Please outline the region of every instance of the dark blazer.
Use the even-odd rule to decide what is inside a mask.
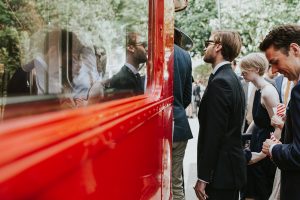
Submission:
[[[173,140],[174,142],[183,141],[193,138],[192,134],[187,117],[186,116],[185,109],[189,105],[191,101],[192,89],[192,71],[191,60],[190,56],[187,52],[176,45],[174,45],[174,85],[173,83],[174,100],[173,104],[174,110],[174,125]]]
[[[282,200],[300,200],[300,81],[298,84],[292,89],[291,94],[291,98],[288,105],[287,110],[287,119],[285,125],[284,144],[280,145],[275,145],[272,150],[272,158],[275,163],[281,171],[281,190],[280,195]]]
[[[112,77],[109,81],[109,88],[112,88],[118,91],[119,90],[121,90],[125,92],[128,91],[128,92],[132,92],[137,95],[138,94],[142,94],[144,91],[141,78],[138,78],[129,68],[124,65],[119,72]]]
[[[246,182],[246,162],[241,143],[241,129],[245,112],[245,94],[238,78],[233,71],[230,64],[226,64],[218,69],[214,76],[208,85],[201,102],[198,115],[200,126],[198,141],[197,162],[198,178],[205,181],[209,182],[211,187],[218,189],[240,189]]]

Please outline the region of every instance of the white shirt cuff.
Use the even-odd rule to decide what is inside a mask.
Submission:
[[[203,182],[207,184],[210,183],[203,180],[198,178],[198,181]]]

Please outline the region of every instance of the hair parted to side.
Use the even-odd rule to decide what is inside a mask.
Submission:
[[[134,45],[139,42],[138,41],[138,40],[140,36],[137,32],[127,32],[126,37],[126,46],[130,45]]]
[[[268,33],[264,40],[261,43],[259,47],[261,51],[265,51],[270,47],[273,45],[275,49],[279,50],[283,53],[287,55],[288,55],[289,47],[291,43],[296,43],[300,46],[300,25],[295,25],[290,24],[286,25],[283,25],[276,27]]]
[[[269,63],[267,59],[263,53],[259,53],[255,52],[257,53],[251,53],[243,57],[240,62],[240,68],[243,70],[248,71],[252,69],[258,69],[258,74],[261,76],[263,76],[266,70],[268,69]]]
[[[221,52],[224,59],[231,62],[232,61],[239,55],[241,49],[242,43],[241,38],[238,32],[234,31],[226,30],[221,30],[212,32],[214,38],[214,42],[222,45],[222,49]]]

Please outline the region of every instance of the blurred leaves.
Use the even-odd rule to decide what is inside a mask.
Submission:
[[[192,51],[192,55],[198,54],[202,52],[204,48],[204,41],[209,38],[212,27],[209,26],[211,19],[215,19],[217,16],[217,10],[215,5],[215,1],[209,0],[189,0],[188,7],[183,11],[175,13],[175,26],[179,28],[186,33],[191,37],[194,43],[194,47]]]
[[[236,30],[241,34],[243,41],[242,55],[255,51],[258,51],[259,44],[267,33],[271,30],[271,28],[277,25],[291,23],[300,23],[300,0],[220,0],[221,6],[221,25],[222,29],[227,29]],[[193,40],[195,44],[192,53],[194,55],[201,53],[203,49],[203,41],[209,37],[211,31],[219,28],[219,23],[216,5],[216,1],[208,0],[189,0],[189,7],[183,12],[176,13],[176,22],[177,26],[187,33]]]

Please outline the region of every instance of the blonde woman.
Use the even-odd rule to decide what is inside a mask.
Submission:
[[[250,155],[247,172],[247,185],[245,193],[246,199],[254,199],[267,200],[271,194],[276,167],[270,159],[266,155],[261,152],[263,143],[266,139],[270,138],[272,132],[276,138],[280,139],[281,130],[278,128],[271,127],[271,119],[274,114],[273,107],[276,107],[279,102],[279,96],[275,87],[270,83],[265,80],[263,76],[268,67],[269,63],[264,55],[260,53],[252,53],[242,58],[240,63],[241,71],[245,80],[251,82],[255,85],[256,89],[253,104],[252,114],[253,116],[253,121],[249,126],[246,133],[252,133],[250,145]]]

